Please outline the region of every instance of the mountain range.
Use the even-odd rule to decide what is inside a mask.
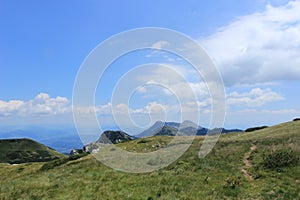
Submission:
[[[84,153],[67,157],[63,155],[56,155],[61,158],[45,162],[30,162],[41,157],[48,159],[46,154],[51,153],[51,149],[26,139],[7,141],[0,144],[0,156],[11,156],[1,159],[12,164],[0,163],[0,199],[129,199],[189,199],[193,200],[204,199],[300,199],[299,193],[300,161],[300,140],[299,135],[300,121],[293,121],[257,130],[255,126],[252,132],[222,134],[212,150],[205,158],[199,158],[199,150],[204,141],[204,137],[196,137],[190,147],[180,158],[169,165],[156,171],[149,173],[130,174],[121,172],[117,169],[111,168],[103,163],[97,161],[94,155]],[[157,136],[138,139],[134,139],[124,132],[108,131],[96,141],[101,142],[107,142],[104,138],[105,134],[112,142],[117,142],[116,147],[130,152],[145,153],[151,153],[163,148],[170,143],[173,137],[165,136]],[[146,157],[148,166],[159,166],[162,161],[158,158]],[[23,164],[16,164],[21,162],[15,159],[25,159]],[[121,162],[116,158],[114,162]],[[126,143],[123,138],[129,139]]]
[[[10,128],[6,130],[0,131],[0,139],[5,139],[30,138],[36,141],[52,148],[63,154],[69,154],[72,149],[80,149],[86,144],[90,144],[90,146],[95,146],[95,143],[118,143],[138,138],[147,137],[157,135],[166,135],[170,136],[181,135],[205,135],[208,133],[209,129],[199,126],[194,123],[190,121],[184,121],[183,123],[173,122],[167,122],[157,121],[149,128],[136,136],[132,136],[128,134],[121,131],[105,131],[100,135],[100,139],[96,134],[92,134],[89,136],[85,136],[90,143],[83,143],[77,132],[75,128],[66,128],[56,129],[37,127],[20,127],[14,129]],[[209,130],[212,131],[225,133],[232,132],[238,132],[242,130],[236,129],[226,129],[222,128],[222,130],[218,129]],[[93,133],[97,131],[95,130],[90,132]],[[99,138],[97,141],[97,137]]]
[[[134,137],[122,131],[106,131],[102,133],[99,139],[95,142],[90,143],[84,146],[83,149],[73,149],[72,152],[81,151],[92,153],[97,153],[100,149],[102,144],[115,144],[124,142],[140,138],[155,136],[184,136],[201,135],[212,134],[225,133],[236,132],[240,132],[243,130],[235,129],[226,129],[222,128],[208,129],[197,125],[191,121],[188,120],[181,123],[173,122],[166,122],[158,121],[154,123],[151,127],[139,134]]]
[[[242,132],[242,130],[238,129],[232,129],[218,128],[210,129],[200,126],[197,125],[191,121],[184,121],[183,123],[171,122],[167,122],[157,121],[150,128],[135,136],[139,138],[146,137],[148,137],[158,135],[166,135],[170,136],[181,135],[205,135],[208,133],[212,134],[213,133],[223,133],[238,132]]]

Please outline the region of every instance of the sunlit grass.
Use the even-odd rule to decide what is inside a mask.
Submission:
[[[250,133],[235,133],[223,135],[210,154],[204,159],[199,159],[197,155],[204,137],[197,137],[187,152],[178,160],[167,167],[160,170],[144,174],[132,174],[116,171],[100,163],[91,155],[66,163],[45,171],[39,170],[44,163],[38,163],[14,165],[0,164],[0,199],[146,199],[247,199],[299,199],[300,190],[299,188],[300,166],[289,167],[279,172],[263,168],[261,164],[263,154],[273,149],[289,148],[299,155],[300,137],[300,122],[290,122]],[[172,137],[154,137],[117,144],[123,149],[136,152],[145,152],[154,151],[166,145],[171,141]],[[241,170],[244,166],[243,158],[254,143],[258,148],[251,154],[250,158],[253,165],[248,171],[256,178],[252,181],[245,178]]]

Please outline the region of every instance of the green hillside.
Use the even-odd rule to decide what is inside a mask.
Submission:
[[[31,162],[43,162],[53,160],[59,158],[64,157],[63,155],[39,143],[29,139],[3,139],[5,140],[0,140],[0,163],[8,163],[15,164]]]
[[[130,174],[116,171],[105,166],[89,155],[79,159],[55,165],[47,170],[42,170],[41,166],[50,164],[36,163],[14,165],[0,164],[0,199],[130,199],[134,200],[139,199],[193,199],[197,200],[202,199],[300,199],[300,167],[299,163],[300,147],[300,121],[286,123],[252,132],[242,133],[234,133],[222,135],[212,152],[204,159],[198,159],[198,152],[204,137],[197,137],[189,149],[178,161],[163,169],[145,174]],[[157,136],[117,144],[122,148],[131,151],[153,151],[168,144],[172,137],[168,136]]]

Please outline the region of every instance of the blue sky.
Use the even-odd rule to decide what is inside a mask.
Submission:
[[[266,124],[270,125],[290,120],[300,115],[300,104],[298,90],[300,83],[300,26],[300,1],[282,1],[248,0],[238,1],[228,0],[198,1],[194,0],[178,2],[170,1],[24,1],[0,0],[0,126],[15,125],[73,125],[71,108],[73,85],[80,66],[88,54],[101,42],[113,35],[133,28],[150,27],[159,27],[173,29],[189,36],[203,46],[218,68],[224,81],[227,98],[227,116],[225,122],[226,127],[245,128],[249,126]],[[98,109],[99,120],[108,127],[114,126],[109,110],[111,93],[118,79],[134,66],[157,61],[169,64],[185,73],[189,67],[180,61],[174,62],[174,56],[149,51],[145,51],[117,60],[107,72],[99,86],[96,95],[96,102]],[[149,95],[145,95],[145,89],[133,97],[131,108],[136,113],[151,106],[157,108],[165,106],[174,111],[174,100],[167,95],[158,99],[159,90],[147,88]],[[209,102],[207,96],[200,94],[198,105],[203,106],[203,126],[208,123]],[[151,124],[147,117],[133,116],[139,126],[146,127]],[[193,79],[189,81],[196,90],[202,90],[202,80]],[[168,120],[178,120],[174,112]]]

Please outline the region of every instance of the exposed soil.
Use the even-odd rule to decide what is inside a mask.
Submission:
[[[253,145],[250,147],[250,151],[249,151],[246,153],[245,154],[243,160],[244,166],[242,170],[241,170],[246,178],[249,180],[253,180],[253,177],[249,174],[248,169],[249,168],[253,166],[249,159],[250,156],[253,151],[257,149],[257,146]]]

